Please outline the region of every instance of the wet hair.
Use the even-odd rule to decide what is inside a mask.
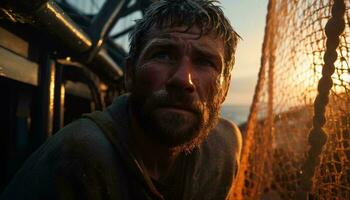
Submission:
[[[136,62],[141,51],[147,41],[147,35],[153,26],[160,29],[169,27],[184,26],[188,30],[194,26],[199,27],[201,35],[204,35],[212,33],[223,40],[225,48],[225,64],[224,75],[227,77],[232,70],[235,59],[235,54],[237,43],[239,36],[233,29],[228,19],[224,15],[217,0],[159,0],[150,5],[142,19],[137,20],[135,27],[131,32],[129,36],[130,42],[130,50],[129,57],[132,62]]]

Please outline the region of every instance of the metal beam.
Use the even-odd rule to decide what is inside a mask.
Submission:
[[[0,47],[0,76],[6,77],[15,80],[36,86],[38,85],[38,64],[20,56],[2,47]]]
[[[33,13],[36,18],[40,24],[44,26],[47,31],[52,34],[59,38],[61,42],[68,46],[70,50],[74,53],[84,53],[90,50],[92,46],[92,43],[90,37],[68,16],[64,12],[54,1],[47,2],[41,7]]]
[[[89,56],[89,62],[92,58],[93,59],[104,43],[106,38],[108,35],[110,31],[115,24],[119,18],[121,14],[121,10],[126,8],[127,4],[125,0],[109,0],[107,1],[106,1],[102,8],[99,12],[93,19],[91,24],[88,30],[88,32],[92,39],[93,43],[94,44]]]

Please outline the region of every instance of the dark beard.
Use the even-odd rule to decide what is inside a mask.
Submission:
[[[220,103],[216,101],[216,97],[213,97],[211,102],[206,104],[198,100],[196,100],[191,96],[185,94],[173,93],[168,93],[164,91],[160,91],[152,94],[153,95],[146,97],[138,97],[135,95],[131,94],[130,98],[132,111],[141,127],[144,131],[146,136],[159,143],[167,146],[172,149],[179,152],[185,151],[189,152],[190,151],[203,142],[203,141],[208,135],[211,129],[214,128],[218,120],[218,115],[220,107]],[[168,106],[171,105],[180,105],[193,112],[193,117],[187,117],[183,115],[175,113],[169,113],[161,115],[156,114],[155,110],[161,107]]]

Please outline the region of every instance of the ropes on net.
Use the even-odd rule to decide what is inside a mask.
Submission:
[[[248,122],[241,164],[233,194],[233,199],[350,199],[350,62],[350,2],[343,0],[270,0],[268,10],[259,76]]]

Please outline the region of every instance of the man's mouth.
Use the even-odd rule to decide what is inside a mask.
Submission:
[[[168,112],[186,113],[196,113],[195,109],[191,108],[187,106],[177,105],[163,105],[165,106],[161,106],[156,109],[159,110],[160,110]]]

